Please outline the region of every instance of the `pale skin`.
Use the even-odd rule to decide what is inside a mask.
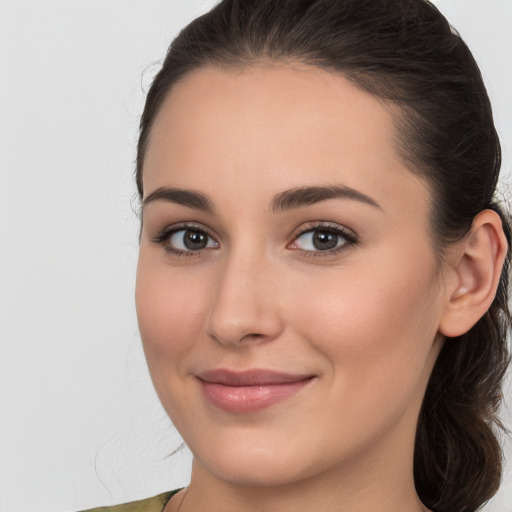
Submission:
[[[172,90],[156,118],[143,166],[144,204],[136,298],[140,330],[151,375],[162,404],[194,455],[191,484],[169,502],[164,512],[350,512],[426,512],[414,489],[412,465],[415,429],[427,382],[445,338],[465,333],[486,311],[494,297],[506,249],[500,218],[491,210],[479,213],[468,236],[448,249],[442,259],[435,245],[428,212],[432,199],[428,182],[412,173],[397,152],[392,108],[348,82],[343,76],[301,65],[260,63],[238,70],[203,69],[192,72]],[[219,409],[205,399],[197,378],[199,372],[217,368],[244,370],[258,368],[313,376],[306,387],[288,399],[254,412],[234,413]],[[187,247],[183,237],[191,234],[203,236],[205,247]],[[329,234],[335,248],[315,245],[313,234]],[[322,191],[311,204],[298,191],[309,186]]]

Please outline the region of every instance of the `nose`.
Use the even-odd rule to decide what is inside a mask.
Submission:
[[[279,336],[283,329],[283,320],[277,290],[277,285],[271,265],[262,257],[251,256],[246,252],[239,251],[238,255],[234,254],[224,262],[217,275],[210,313],[207,325],[208,335],[216,341],[226,346],[239,347],[248,343],[261,343],[273,340]]]

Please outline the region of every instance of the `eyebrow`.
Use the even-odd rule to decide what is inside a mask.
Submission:
[[[275,212],[279,212],[299,208],[332,199],[345,199],[358,201],[376,208],[382,209],[378,203],[370,197],[352,188],[342,185],[333,185],[331,186],[322,186],[300,187],[290,189],[276,195],[271,202],[271,209]],[[164,201],[182,205],[194,209],[203,211],[207,213],[213,213],[214,209],[212,201],[205,195],[199,192],[187,189],[160,187],[148,195],[143,201],[143,206],[155,201]]]
[[[296,188],[285,191],[277,195],[272,202],[272,211],[283,211],[307,206],[324,201],[332,199],[345,199],[358,201],[364,203],[382,210],[381,206],[374,200],[370,197],[356,190],[346,186],[340,185],[335,185],[331,186],[323,186],[301,187]]]
[[[182,205],[194,209],[203,211],[209,213],[213,213],[214,209],[211,200],[206,196],[198,192],[190,190],[177,188],[160,187],[148,195],[143,201],[143,206],[155,201],[160,200]]]

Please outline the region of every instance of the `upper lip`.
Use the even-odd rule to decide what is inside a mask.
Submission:
[[[197,378],[205,382],[225,385],[230,386],[256,386],[271,385],[298,382],[314,377],[312,374],[293,374],[280,372],[272,370],[258,369],[254,369],[243,371],[234,371],[227,369],[212,369],[197,374]]]

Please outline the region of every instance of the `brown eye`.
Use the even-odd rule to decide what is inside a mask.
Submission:
[[[183,242],[185,247],[191,250],[197,250],[204,249],[207,245],[208,241],[208,237],[205,233],[198,231],[194,231],[188,230],[183,233]]]
[[[205,249],[218,247],[218,243],[214,240],[204,231],[192,228],[185,229],[178,229],[168,236],[167,245],[173,250],[179,252],[199,251]]]
[[[306,251],[329,251],[337,248],[349,242],[343,235],[342,233],[338,233],[331,230],[314,229],[305,232],[298,236],[294,242],[294,247]]]
[[[318,225],[305,230],[299,233],[289,248],[302,251],[311,255],[329,254],[333,254],[340,250],[347,248],[353,245],[357,244],[357,239],[355,234],[340,226],[322,225]]]
[[[325,231],[317,231],[313,233],[312,241],[312,245],[318,250],[330,250],[336,248],[338,245],[339,239],[339,235],[331,232]]]

